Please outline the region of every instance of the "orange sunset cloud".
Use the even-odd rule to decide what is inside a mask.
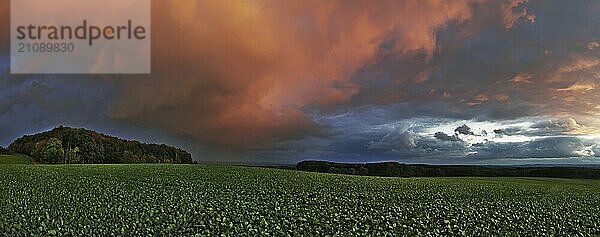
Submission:
[[[365,1],[349,3],[344,1],[179,1],[153,1],[153,74],[123,81],[126,89],[110,113],[116,118],[140,121],[160,125],[187,135],[222,144],[249,144],[281,138],[316,126],[301,110],[313,104],[332,104],[346,102],[360,89],[351,79],[351,75],[374,57],[384,40],[395,40],[393,51],[402,52],[421,50],[431,55],[436,47],[436,32],[450,22],[463,22],[471,17],[470,1],[421,1],[379,2]]]

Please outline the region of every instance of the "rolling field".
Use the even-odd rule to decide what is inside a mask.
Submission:
[[[0,155],[0,165],[3,164],[29,164],[32,162],[26,156],[18,154],[14,154],[16,155]]]
[[[600,181],[533,178],[383,178],[309,173],[287,170],[225,166],[184,165],[0,165],[0,236],[56,235],[101,236],[117,235],[124,236],[154,236],[177,235],[189,236],[242,235],[280,236],[363,235],[383,236],[387,235],[456,236],[587,236],[600,234]]]

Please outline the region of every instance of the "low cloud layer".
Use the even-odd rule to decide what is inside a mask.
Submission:
[[[556,119],[541,117],[531,117],[517,120],[500,122],[485,122],[458,120],[450,120],[440,121],[433,118],[401,121],[402,124],[411,124],[411,126],[398,126],[402,129],[390,129],[388,133],[381,131],[382,139],[373,141],[366,149],[391,156],[416,157],[442,158],[451,163],[453,162],[484,163],[491,159],[572,158],[584,158],[592,161],[600,159],[600,137],[574,135],[570,134],[581,127],[573,118]],[[479,135],[465,130],[469,123],[476,130],[481,131]],[[448,133],[454,129],[455,133]]]

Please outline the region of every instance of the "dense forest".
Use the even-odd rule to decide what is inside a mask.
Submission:
[[[0,155],[10,155],[11,153],[10,151],[2,147],[0,147]]]
[[[80,128],[72,128],[60,126],[49,131],[33,135],[27,135],[20,138],[9,145],[8,149],[11,152],[24,154],[31,157],[32,161],[40,163],[57,164],[97,164],[108,163],[112,164],[119,163],[192,163],[191,154],[181,149],[165,145],[148,144],[117,138],[93,131]]]
[[[404,164],[393,162],[354,164],[337,163],[321,161],[302,161],[296,165],[296,169],[304,171],[345,174],[373,176],[398,177],[464,177],[468,176],[481,177],[543,177],[600,179],[600,167],[535,167],[513,166],[488,166],[466,165],[434,165]]]

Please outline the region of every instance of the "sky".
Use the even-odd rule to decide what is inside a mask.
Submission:
[[[148,75],[10,75],[9,0],[0,0],[0,146],[6,146],[19,137],[51,129],[59,125],[82,127],[125,138],[174,145],[190,151],[195,160],[206,162],[267,163],[285,164],[310,159],[350,162],[396,161],[410,163],[447,164],[589,164],[600,162],[600,1],[586,0],[406,0],[400,1],[324,0],[238,0],[152,0],[152,73]]]

